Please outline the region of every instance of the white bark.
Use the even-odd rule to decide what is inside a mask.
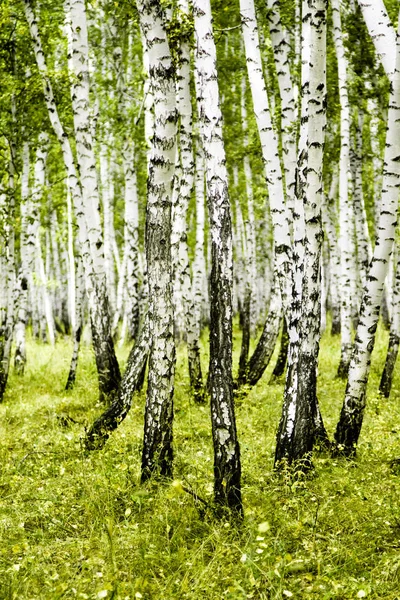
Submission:
[[[361,304],[360,317],[355,340],[355,347],[350,366],[345,398],[335,436],[336,441],[346,454],[352,454],[357,443],[361,429],[366,400],[366,389],[380,308],[383,289],[395,236],[400,188],[400,50],[400,18],[399,21],[399,30],[397,34],[396,53],[396,65],[393,81],[393,88],[390,95],[384,166],[381,208],[374,251]]]
[[[250,313],[250,323],[251,333],[254,337],[256,331],[258,318],[258,297],[256,251],[256,239],[253,192],[253,176],[249,156],[246,152],[243,159],[247,205],[247,217],[244,230],[246,242],[245,255],[246,277],[246,290],[249,295]],[[244,147],[246,148],[248,143],[247,128],[247,114],[245,98],[245,80],[243,79],[242,84],[241,113],[244,139],[243,140]]]
[[[395,48],[396,46],[396,32],[390,20],[383,0],[357,0],[370,35],[375,47],[376,51],[388,77],[393,80],[395,68],[396,56]]]
[[[101,285],[105,285],[105,270],[103,238],[100,217],[100,199],[91,123],[89,70],[87,21],[86,19],[85,0],[66,0],[65,2],[69,57],[68,64],[72,76],[71,91],[77,157],[79,166],[86,221],[87,231],[95,270]]]
[[[27,260],[26,238],[27,224],[27,217],[29,189],[30,153],[29,148],[29,144],[26,140],[23,144],[22,155],[22,159],[23,163],[22,167],[21,186],[21,202],[20,206],[21,216],[20,251],[21,267],[19,277],[19,292],[17,320],[15,327],[15,355],[14,364],[17,374],[23,375],[26,362],[26,336],[27,314],[29,267]]]
[[[372,246],[368,228],[368,224],[363,193],[362,178],[362,130],[363,118],[358,107],[355,114],[355,138],[350,157],[350,165],[353,181],[353,201],[357,247],[358,271],[361,282],[361,289],[363,289],[367,279],[368,269],[372,256]]]
[[[103,213],[103,228],[104,250],[104,265],[107,287],[107,292],[110,303],[110,308],[111,314],[115,314],[116,306],[115,273],[113,250],[113,221],[114,217],[113,206],[114,198],[113,173],[111,167],[111,158],[104,143],[100,149],[100,168],[101,190]],[[109,135],[112,144],[112,138],[110,134]]]
[[[240,0],[240,9],[248,75],[251,91],[254,109],[262,150],[269,195],[270,208],[274,229],[274,237],[276,245],[277,265],[281,288],[282,300],[285,313],[289,314],[290,274],[292,261],[290,231],[290,217],[285,201],[284,185],[280,161],[278,139],[273,129],[267,91],[263,74],[263,67],[254,4],[253,0]]]
[[[240,450],[237,437],[233,398],[232,363],[232,285],[233,281],[232,262],[232,229],[228,190],[228,180],[222,130],[222,120],[216,64],[216,53],[212,25],[211,8],[209,0],[193,0],[196,45],[195,50],[195,77],[199,119],[201,126],[206,173],[208,210],[209,214],[212,262],[210,288],[210,382],[211,412],[214,452],[214,498],[217,503],[227,504],[234,511],[242,514]]]
[[[350,162],[350,104],[348,94],[348,62],[343,41],[340,8],[339,0],[332,0],[333,33],[338,66],[339,93],[341,110],[340,119],[340,140],[341,138],[339,173],[339,243],[341,262],[340,285],[341,309],[341,359],[338,374],[344,378],[347,374],[352,348],[352,305],[353,299],[356,294],[356,288],[354,262],[354,236],[353,213],[349,198]]]
[[[171,248],[174,272],[174,282],[178,300],[175,304],[175,322],[179,322],[178,318],[180,306],[183,313],[183,324],[186,337],[188,356],[188,363],[191,389],[196,401],[203,401],[203,388],[199,344],[200,328],[195,314],[187,239],[187,215],[192,191],[194,184],[194,174],[195,166],[192,139],[193,134],[192,119],[192,109],[190,87],[190,51],[189,40],[183,35],[179,49],[179,65],[177,71],[177,106],[179,121],[179,151],[177,157],[174,192],[173,196],[172,227]],[[180,14],[188,16],[189,8],[186,0],[179,0]]]
[[[139,211],[134,147],[133,142],[126,140],[123,146],[123,151],[122,155],[125,178],[125,216],[124,239],[124,252],[126,256],[126,275],[125,279],[126,283],[126,312],[128,320],[128,325],[131,337],[135,340],[138,333],[139,323]],[[124,274],[120,274],[121,279]]]
[[[285,173],[286,194],[289,210],[293,211],[294,207],[296,168],[296,162],[297,146],[296,142],[297,132],[297,113],[296,98],[298,95],[297,87],[291,74],[290,67],[291,39],[290,41],[289,33],[284,26],[281,19],[278,0],[267,0],[267,6],[270,11],[268,17],[268,22],[273,50],[281,100],[281,129],[283,153],[283,161]]]
[[[172,437],[175,358],[175,348],[173,332],[173,310],[171,292],[171,214],[172,186],[176,156],[176,126],[177,116],[175,96],[174,71],[164,24],[164,15],[158,0],[138,0],[137,4],[140,16],[141,28],[148,53],[150,85],[154,98],[155,130],[149,164],[147,209],[146,214],[146,252],[149,293],[149,323],[151,330],[151,338],[142,459],[142,481],[146,480],[154,473],[164,476],[172,476]]]
[[[208,320],[208,291],[207,272],[205,256],[205,184],[204,161],[200,141],[198,140],[196,145],[195,158],[196,169],[195,176],[196,216],[196,230],[195,253],[193,268],[193,280],[192,284],[193,288],[194,310],[196,317],[198,329],[201,330],[202,323]]]
[[[103,272],[99,265],[99,253],[102,249],[102,242],[98,240],[99,246],[93,256],[90,240],[93,235],[95,221],[92,217],[92,210],[88,203],[83,201],[81,188],[76,169],[69,139],[61,123],[41,43],[37,22],[29,0],[24,0],[25,13],[33,43],[34,52],[38,68],[42,81],[45,101],[50,121],[61,147],[67,175],[67,184],[71,194],[78,224],[79,244],[85,271],[85,282],[89,301],[93,338],[93,343],[99,376],[100,397],[103,399],[113,393],[119,382],[120,374],[112,343],[107,298],[105,291],[104,277],[99,281],[96,274]],[[87,221],[91,223],[92,236],[88,232]]]
[[[320,330],[321,300],[321,269],[322,229],[321,208],[323,196],[323,182],[322,175],[326,109],[326,0],[303,1],[302,21],[303,25],[302,38],[301,130],[299,143],[297,195],[295,202],[295,210],[302,210],[304,217],[304,240],[303,263],[295,273],[293,302],[294,306],[289,323],[289,337],[290,341],[282,417],[279,425],[275,458],[277,464],[284,459],[295,463],[300,460],[298,467],[307,468],[316,435],[321,435],[322,424],[318,406],[316,385]],[[299,237],[298,248],[302,245]]]

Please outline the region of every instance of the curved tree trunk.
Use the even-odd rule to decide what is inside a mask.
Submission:
[[[253,353],[248,363],[247,370],[244,377],[242,378],[242,382],[253,386],[260,380],[266,369],[269,363],[273,353],[279,333],[279,326],[282,314],[282,305],[280,296],[279,285],[277,275],[275,277],[272,294],[268,313],[261,336]]]
[[[110,435],[122,422],[130,411],[134,392],[140,390],[142,385],[149,351],[151,336],[151,330],[147,315],[139,333],[135,344],[130,352],[126,367],[117,396],[109,408],[97,418],[86,434],[84,441],[84,445],[87,450],[100,450],[105,444]]]

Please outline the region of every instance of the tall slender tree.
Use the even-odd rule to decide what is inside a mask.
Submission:
[[[347,455],[354,454],[361,430],[366,402],[366,390],[371,362],[371,355],[374,345],[384,283],[387,273],[395,236],[400,188],[400,148],[399,144],[400,136],[400,34],[398,30],[396,46],[396,62],[389,102],[382,191],[379,220],[376,235],[375,246],[361,303],[360,317],[355,340],[355,346],[350,365],[345,397],[335,435],[335,440],[340,451]]]
[[[301,128],[297,169],[297,185],[295,206],[302,207],[304,219],[303,264],[297,264],[300,274],[295,274],[293,300],[295,304],[290,315],[289,328],[289,347],[288,364],[281,421],[278,429],[275,460],[278,465],[283,459],[307,468],[316,436],[323,428],[318,406],[316,385],[320,330],[321,277],[320,272],[322,233],[321,205],[323,197],[323,184],[322,173],[326,110],[326,0],[303,0],[302,9],[302,70],[301,93]],[[296,285],[296,281],[301,276],[300,290]],[[297,290],[302,294],[299,298]]]
[[[240,450],[237,434],[233,397],[232,362],[232,285],[233,281],[232,262],[232,229],[228,190],[228,183],[225,152],[222,133],[222,116],[219,101],[219,92],[216,67],[216,51],[213,34],[210,0],[193,0],[196,45],[195,50],[195,71],[199,121],[203,144],[205,163],[207,197],[210,225],[211,251],[210,304],[210,365],[209,384],[211,403],[211,417],[214,453],[214,496],[216,503],[227,506],[239,515],[243,513],[241,494],[241,473]]]
[[[173,312],[171,282],[171,213],[172,190],[176,155],[177,114],[175,92],[175,73],[165,27],[165,16],[159,0],[138,0],[137,4],[140,17],[140,24],[148,55],[150,85],[154,100],[154,116],[155,132],[152,140],[147,187],[146,234],[146,253],[149,294],[149,306],[148,313],[151,338],[142,459],[142,482],[154,474],[171,477],[173,462],[173,405],[175,358],[175,346],[173,332]]]

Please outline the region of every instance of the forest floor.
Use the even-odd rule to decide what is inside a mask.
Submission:
[[[60,340],[55,348],[29,341],[27,371],[23,379],[11,373],[7,394],[0,410],[0,598],[24,600],[89,599],[152,600],[189,599],[193,600],[286,599],[400,599],[400,372],[398,368],[390,401],[378,396],[377,389],[385,354],[387,333],[380,329],[372,366],[366,415],[356,461],[333,459],[323,454],[315,455],[313,476],[295,482],[288,476],[278,477],[273,471],[275,436],[280,413],[283,384],[267,385],[272,364],[261,382],[237,403],[238,432],[241,443],[245,521],[239,526],[228,519],[217,520],[210,509],[197,506],[193,496],[183,490],[181,483],[209,502],[212,497],[212,449],[208,406],[198,407],[189,399],[184,349],[179,350],[176,382],[175,481],[139,485],[144,394],[136,395],[130,415],[101,451],[85,455],[80,444],[85,424],[89,424],[102,410],[96,402],[96,372],[90,348],[83,348],[76,387],[67,394],[64,389],[72,346]],[[334,377],[339,358],[339,340],[323,336],[319,375],[319,397],[327,429],[332,437],[343,399],[344,383]],[[127,347],[119,353],[122,365],[127,358]]]

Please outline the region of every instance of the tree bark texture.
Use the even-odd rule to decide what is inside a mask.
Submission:
[[[278,427],[275,465],[279,467],[283,460],[301,469],[309,468],[318,421],[321,421],[316,391],[320,330],[320,264],[323,233],[322,228],[321,207],[323,196],[322,170],[325,129],[326,101],[326,0],[304,0],[302,14],[303,32],[302,54],[301,125],[304,130],[300,137],[297,167],[298,176],[295,207],[302,205],[304,218],[304,236],[303,265],[298,265],[299,273],[295,274],[293,285],[294,294],[293,299],[297,303],[300,298],[300,306],[291,312],[289,327],[289,337],[290,341],[287,372],[281,421]],[[301,276],[301,287],[297,286]],[[302,296],[297,297],[297,289]]]
[[[148,54],[150,87],[153,95],[155,127],[149,163],[147,187],[146,232],[146,253],[149,299],[148,317],[151,335],[147,395],[146,400],[141,480],[145,481],[153,475],[171,477],[173,465],[173,403],[175,360],[175,347],[173,331],[173,312],[171,282],[171,219],[172,187],[176,156],[177,111],[175,96],[175,74],[164,24],[164,14],[159,0],[138,0],[137,4],[139,12],[141,28]]]
[[[222,116],[219,103],[219,92],[216,68],[216,51],[212,27],[211,8],[209,0],[193,0],[196,45],[195,54],[196,90],[205,161],[211,246],[210,309],[210,372],[209,376],[212,430],[214,453],[214,497],[217,504],[226,506],[239,515],[242,515],[240,450],[237,436],[233,394],[232,363],[232,229],[225,161],[225,153],[222,134]]]
[[[398,355],[400,340],[400,279],[399,256],[398,248],[396,248],[396,270],[393,293],[392,316],[390,326],[389,339],[387,353],[384,367],[380,383],[379,390],[386,398],[389,398],[393,380],[393,375]]]
[[[400,36],[398,31],[396,47],[397,55],[392,91],[390,95],[386,141],[381,206],[374,251],[368,274],[368,278],[364,289],[355,341],[355,346],[350,365],[345,397],[335,435],[335,439],[339,450],[346,455],[354,454],[361,430],[366,402],[366,391],[380,308],[382,295],[395,236],[400,186],[400,80]]]

